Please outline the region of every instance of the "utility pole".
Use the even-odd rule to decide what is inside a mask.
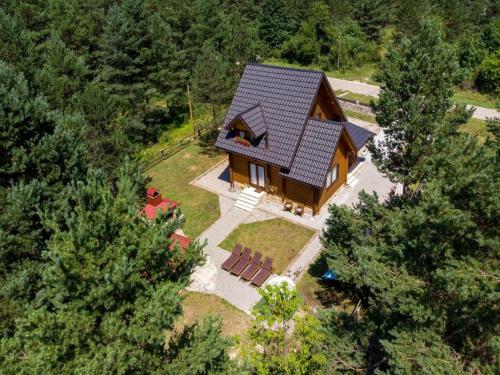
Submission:
[[[193,129],[193,135],[196,136],[196,130],[194,125],[192,109],[192,103],[191,101],[190,88],[188,83],[187,88],[187,92],[188,102],[190,121],[191,125]]]
[[[341,36],[339,33],[338,40],[338,46],[337,63],[337,70],[340,70],[340,42]]]

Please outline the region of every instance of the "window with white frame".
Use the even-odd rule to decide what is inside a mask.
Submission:
[[[326,187],[329,187],[337,180],[338,176],[338,164],[337,164],[333,166],[332,167],[328,172],[326,182]]]

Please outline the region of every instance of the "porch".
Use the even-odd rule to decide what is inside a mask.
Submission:
[[[264,194],[254,210],[254,215],[269,215],[281,218],[315,230],[321,230],[328,216],[328,205],[333,204],[351,206],[358,202],[358,195],[360,191],[364,190],[370,193],[377,192],[381,201],[387,197],[393,186],[391,182],[380,174],[367,155],[366,158],[359,158],[349,169],[347,183],[336,191],[321,208],[317,214],[313,216],[312,209],[306,207],[302,216],[284,210],[284,206],[281,197],[270,194]],[[191,184],[212,192],[226,198],[228,202],[234,204],[245,186],[237,184],[232,188],[229,175],[229,164],[227,158],[191,182]]]

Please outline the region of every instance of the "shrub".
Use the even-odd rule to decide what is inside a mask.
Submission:
[[[489,57],[484,60],[481,64],[475,81],[477,88],[481,91],[485,92],[496,93],[500,92],[500,50],[494,53]]]

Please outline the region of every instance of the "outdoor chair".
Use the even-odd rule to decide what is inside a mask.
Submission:
[[[253,257],[249,266],[241,275],[242,280],[250,281],[252,278],[257,272],[261,267],[262,263],[262,255],[260,252],[256,252],[254,257]]]
[[[223,270],[229,271],[238,261],[239,260],[243,250],[242,245],[238,244],[236,244],[233,249],[232,253],[231,254],[227,260],[223,262],[222,266],[221,266]]]
[[[235,275],[238,276],[241,274],[250,263],[252,250],[246,247],[237,263],[230,269],[230,272]]]
[[[286,211],[291,212],[293,207],[293,205],[291,201],[286,201],[284,204],[284,211]]]
[[[260,287],[268,277],[272,274],[273,268],[272,264],[273,262],[272,258],[266,257],[266,258],[262,266],[262,269],[255,275],[251,281],[252,284],[258,287]]]
[[[304,206],[302,205],[298,205],[295,209],[295,214],[299,216],[302,216],[304,211]]]

